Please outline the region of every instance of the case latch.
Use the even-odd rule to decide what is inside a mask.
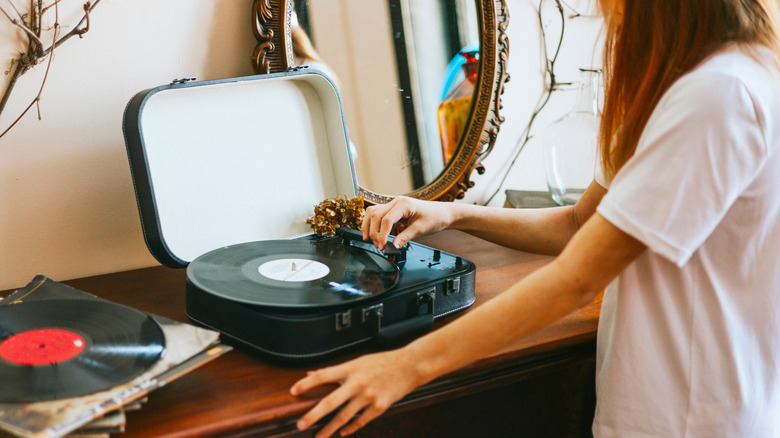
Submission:
[[[424,291],[418,292],[417,297],[417,305],[422,306],[427,305],[429,312],[425,312],[434,314],[434,306],[436,294],[436,288],[432,287]]]
[[[371,322],[375,324],[372,327],[372,331],[376,337],[381,331],[382,324],[381,322],[383,314],[383,304],[382,303],[362,309],[362,323]]]
[[[351,327],[351,311],[349,310],[342,313],[336,313],[336,331],[340,331]]]
[[[450,295],[458,292],[460,288],[460,278],[454,278],[445,280],[444,289],[444,295]]]

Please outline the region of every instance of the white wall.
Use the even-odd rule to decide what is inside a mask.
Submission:
[[[250,26],[251,0],[102,0],[92,16],[92,29],[81,40],[73,39],[58,49],[41,101],[42,121],[30,114],[0,141],[0,289],[19,288],[39,273],[61,280],[155,265],[144,244],[121,129],[122,115],[126,102],[138,91],[166,83],[176,77],[195,76],[202,80],[252,74],[248,59],[255,45]],[[511,45],[509,65],[512,81],[506,85],[503,114],[506,118],[493,153],[485,160],[487,174],[473,177],[478,185],[468,193],[465,202],[481,202],[494,190],[503,168],[542,90],[538,34],[533,0],[508,0],[511,14],[509,33]],[[597,20],[578,19],[570,24],[560,66],[561,79],[576,78],[576,67],[589,64],[598,27]],[[506,185],[511,188],[544,189],[540,147],[532,142],[522,154]],[[21,78],[0,121],[3,130],[36,95],[44,70],[41,65]],[[0,63],[21,49],[13,28],[0,15]],[[539,119],[539,128],[566,112],[571,103],[559,102]],[[81,2],[62,0],[61,6],[75,16]],[[11,0],[23,7],[28,0]],[[501,206],[503,195],[492,202]]]
[[[167,83],[176,77],[195,76],[200,80],[252,74],[249,59],[255,44],[250,25],[251,0],[103,0],[94,11],[90,30],[83,39],[73,38],[57,49],[41,102],[42,121],[30,113],[0,141],[0,290],[25,285],[37,272],[61,280],[154,265],[156,261],[150,256],[143,241],[122,133],[122,117],[125,105],[136,92]],[[0,130],[4,130],[34,97],[40,84],[46,65],[40,65],[20,79],[0,120]],[[17,31],[0,14],[0,61],[5,71],[13,52],[20,50]],[[74,16],[83,3],[75,0],[61,0],[61,16]],[[13,0],[22,11],[30,3],[26,0]]]
[[[507,0],[510,16],[508,32],[510,44],[509,71],[512,79],[506,85],[502,101],[504,107],[501,113],[507,119],[502,125],[492,153],[483,161],[486,171],[484,175],[472,174],[476,186],[467,192],[463,202],[484,204],[498,188],[498,193],[488,205],[503,206],[505,198],[504,191],[510,189],[546,191],[541,134],[546,126],[569,112],[575,103],[576,89],[555,92],[549,103],[534,122],[533,137],[526,146],[512,168],[503,186],[498,187],[524,137],[523,132],[535,108],[544,94],[544,65],[537,12],[539,0]],[[568,0],[564,2],[584,15],[577,18],[571,18],[572,11],[567,8],[564,38],[555,70],[558,82],[573,82],[578,80],[580,67],[601,67],[602,21],[595,6],[597,0]],[[546,28],[549,56],[552,56],[560,33],[560,19],[553,0],[543,0],[543,18]]]

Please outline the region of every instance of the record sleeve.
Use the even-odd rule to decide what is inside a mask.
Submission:
[[[0,403],[0,433],[5,432],[21,437],[32,438],[55,438],[65,435],[106,414],[144,397],[150,392],[172,381],[229,351],[231,347],[219,344],[219,333],[154,315],[149,315],[161,328],[167,346],[165,354],[145,371],[129,381],[100,392],[78,397],[28,403]],[[15,292],[0,302],[0,307],[12,306],[16,303],[52,300],[82,300],[86,302],[109,303],[107,301],[39,275],[25,287]]]

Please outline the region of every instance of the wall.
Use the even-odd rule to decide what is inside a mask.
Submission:
[[[308,4],[312,30],[312,37],[321,56],[338,77],[349,134],[357,152],[355,164],[358,179],[363,186],[380,193],[391,193],[396,189],[401,193],[411,191],[413,186],[408,172],[388,172],[387,169],[406,168],[408,159],[403,114],[398,94],[398,73],[394,62],[395,56],[388,8],[385,0],[378,1],[328,0],[310,0]]]
[[[155,265],[144,244],[121,129],[123,107],[137,91],[167,83],[173,78],[195,76],[202,80],[252,74],[248,59],[255,45],[250,26],[251,0],[103,0],[93,13],[91,30],[81,39],[73,39],[58,49],[41,100],[42,121],[29,114],[0,141],[0,290],[22,286],[38,273],[62,280]],[[465,202],[483,202],[494,189],[542,88],[535,3],[527,0],[508,0],[511,16],[509,32],[511,47],[509,66],[512,79],[505,90],[503,114],[506,118],[494,150],[485,162],[487,174],[475,177],[476,187],[468,192]],[[598,29],[597,20],[581,20],[567,29],[567,41],[561,63],[561,78],[571,77],[570,70],[590,62]],[[522,154],[505,187],[518,188],[544,188],[539,146],[532,143]],[[0,127],[5,128],[35,96],[45,69],[39,66],[21,78],[4,113],[0,117]],[[6,60],[20,50],[17,33],[0,15],[0,60]],[[571,106],[562,100],[538,121],[541,128]],[[80,3],[72,0],[62,0],[63,16],[77,16]],[[27,0],[12,0],[21,8],[27,5]],[[492,203],[500,205],[504,199],[499,195]]]
[[[81,39],[73,38],[57,49],[41,100],[41,121],[32,112],[0,140],[0,290],[25,285],[37,272],[60,280],[153,265],[155,261],[145,249],[122,134],[122,117],[125,105],[136,92],[170,82],[173,78],[194,76],[204,80],[252,74],[249,58],[255,44],[250,25],[251,0],[103,0],[94,11],[89,32]],[[20,79],[0,120],[3,131],[34,97],[41,82],[46,65],[39,65]],[[0,14],[0,57],[5,71],[7,61],[19,48],[16,30]],[[61,16],[75,16],[83,3],[73,0],[61,0]],[[30,3],[26,0],[13,0],[21,11]]]
[[[569,112],[574,105],[577,88],[570,86],[554,93],[548,104],[535,121],[531,132],[532,138],[518,156],[516,152],[525,137],[524,131],[535,108],[541,101],[545,92],[544,63],[537,10],[540,1],[518,0],[507,0],[510,16],[508,32],[510,44],[509,71],[511,78],[502,97],[503,109],[500,113],[507,119],[502,125],[492,153],[483,161],[486,171],[484,175],[472,174],[475,187],[467,192],[463,202],[485,204],[495,194],[488,205],[503,206],[505,197],[504,190],[511,189],[546,191],[541,134],[546,126]],[[564,37],[555,70],[558,82],[574,82],[578,80],[580,67],[601,67],[602,20],[597,11],[596,0],[567,0],[561,3],[567,5],[583,15],[572,19],[572,9],[566,8]],[[560,34],[560,19],[553,0],[542,0],[542,20],[546,29],[546,40],[551,58]],[[513,167],[509,165],[517,155],[517,160]],[[506,174],[506,182],[500,184]]]

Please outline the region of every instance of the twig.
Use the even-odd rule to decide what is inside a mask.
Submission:
[[[49,57],[46,70],[41,85],[37,94],[33,100],[17,118],[7,129],[0,134],[0,138],[1,138],[22,119],[31,108],[35,105],[37,110],[39,121],[42,118],[40,110],[40,102],[42,94],[51,66],[54,55],[53,50],[52,50]],[[52,41],[52,48],[57,40],[57,34],[59,29],[58,12],[58,3],[55,3],[55,16],[54,33]]]
[[[7,1],[11,7],[16,13],[19,18],[19,19],[24,20],[24,15],[19,11],[11,0],[7,0]],[[10,15],[9,18],[10,20]]]
[[[38,35],[36,35],[34,31],[29,28],[24,22],[13,18],[0,6],[0,11],[9,19],[11,23],[18,27],[26,33],[28,37],[33,39],[38,42],[41,46],[43,45],[42,41],[39,39]]]
[[[54,7],[58,5],[61,0],[57,0],[50,5],[41,8],[41,15],[45,14],[51,7]]]
[[[560,16],[561,24],[561,30],[553,57],[549,59],[549,54],[547,45],[545,28],[542,18],[542,6],[544,0],[540,0],[538,10],[538,19],[542,44],[543,53],[545,60],[545,77],[549,79],[549,84],[544,92],[543,99],[540,104],[536,107],[518,142],[516,151],[496,190],[495,190],[483,205],[488,205],[497,194],[499,193],[518,158],[528,143],[534,137],[531,133],[534,123],[537,117],[547,105],[553,93],[562,83],[557,82],[555,71],[555,65],[559,56],[565,32],[565,24],[564,9],[560,0],[555,0],[556,5]]]
[[[16,68],[10,79],[8,86],[4,94],[0,100],[0,114],[5,106],[10,96],[10,90],[14,87],[18,77],[20,77],[22,73],[20,72],[24,67],[21,62],[17,62]],[[15,122],[10,126],[12,127],[16,122]],[[0,137],[5,134],[5,131]]]
[[[60,27],[59,22],[58,6],[58,2],[54,2],[55,17],[54,30],[53,34],[51,50],[47,64],[47,67],[38,93],[34,101],[36,104],[38,115],[38,119],[41,120],[40,105],[40,101],[41,97],[51,66],[54,57],[54,53],[53,49],[57,41],[57,35],[59,31]],[[85,5],[85,9],[87,8]]]
[[[84,16],[80,20],[73,29],[58,40],[48,49],[43,53],[47,54],[56,47],[58,47],[73,36],[79,36],[80,39],[85,33],[89,31],[90,25],[90,14],[95,7],[99,4],[101,0],[96,0],[92,5],[89,1],[85,3],[83,8],[84,12]],[[86,25],[82,28],[82,24]]]
[[[14,20],[5,10],[1,5],[0,7],[0,12],[2,12],[13,24]]]
[[[34,99],[6,130],[0,134],[0,139],[23,118],[33,106],[37,105],[38,118],[41,119],[40,102],[43,90],[50,71],[55,49],[73,36],[82,37],[90,28],[90,14],[101,0],[96,0],[92,3],[88,1],[83,6],[84,14],[80,20],[70,32],[60,37],[59,10],[58,6],[61,0],[56,0],[48,6],[44,6],[41,0],[31,0],[31,9],[30,26],[22,20],[22,24],[15,20],[0,6],[0,11],[13,23],[24,30],[28,38],[28,53],[20,53],[16,66],[5,91],[0,101],[0,114],[2,114],[11,93],[19,77],[48,56],[49,57],[45,73],[39,91]],[[42,15],[53,7],[55,15],[54,32],[51,44],[46,50],[40,38],[42,30]],[[17,14],[21,15],[11,3]]]

